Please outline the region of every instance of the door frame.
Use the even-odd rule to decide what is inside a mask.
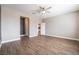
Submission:
[[[1,37],[1,3],[0,6],[0,47],[1,49],[1,44],[2,40]]]
[[[27,17],[28,21],[28,38],[30,35],[30,31],[29,33],[30,29],[30,21],[29,17],[24,16],[20,16],[20,36],[24,36],[26,35],[21,35],[21,18],[25,18],[26,19]]]

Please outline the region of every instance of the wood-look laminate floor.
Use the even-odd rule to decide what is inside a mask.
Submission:
[[[79,42],[74,40],[70,40],[66,39],[53,37],[43,36],[40,36],[31,38],[24,37],[23,36],[21,40],[19,40],[12,42],[3,44],[1,48],[0,53],[2,55],[75,55],[79,54]]]

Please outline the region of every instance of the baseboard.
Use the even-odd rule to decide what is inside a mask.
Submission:
[[[65,37],[54,35],[50,35],[46,34],[46,36],[56,37],[61,38],[72,40],[74,40],[79,41],[79,39],[73,38]]]
[[[25,35],[19,35],[22,36],[27,36]]]
[[[2,41],[1,44],[2,44],[14,41],[19,40],[21,39],[19,38],[10,40],[4,41]]]
[[[31,37],[35,37],[39,35],[35,35],[33,36],[29,36],[31,39]]]
[[[53,35],[47,35],[46,33],[46,36],[56,37],[61,38],[73,40],[75,40],[79,41],[79,39],[72,38],[59,36]],[[12,42],[13,41],[20,40],[20,38],[16,38],[18,39],[6,40],[8,41],[2,41],[0,46],[5,43]],[[33,36],[29,36],[32,37],[36,37],[37,35]]]
[[[28,36],[26,35],[19,35],[22,36]]]
[[[21,39],[19,38],[10,40],[4,41],[2,41],[1,44],[2,44],[14,41],[19,40]],[[31,37],[36,37],[37,35],[33,36],[28,36]]]

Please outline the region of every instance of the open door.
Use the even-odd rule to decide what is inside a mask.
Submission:
[[[26,17],[21,16],[20,19],[20,34],[21,36],[25,36],[29,37],[29,19],[30,18]]]
[[[43,35],[45,35],[45,23],[42,23],[38,24],[38,36]]]
[[[41,24],[38,24],[38,36],[42,35],[41,34]]]

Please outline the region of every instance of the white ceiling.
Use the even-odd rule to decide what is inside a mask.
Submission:
[[[9,4],[11,5],[7,4],[9,5],[3,5],[5,6],[19,10],[27,13],[27,12],[32,14],[33,13],[33,9],[34,10],[38,9],[38,6],[45,6],[45,7],[50,6],[53,7],[49,10],[50,12],[51,13],[47,13],[46,15],[43,15],[44,18],[58,15],[65,13],[71,12],[79,10],[78,5],[79,4]],[[33,14],[33,15],[34,15],[35,14]]]

